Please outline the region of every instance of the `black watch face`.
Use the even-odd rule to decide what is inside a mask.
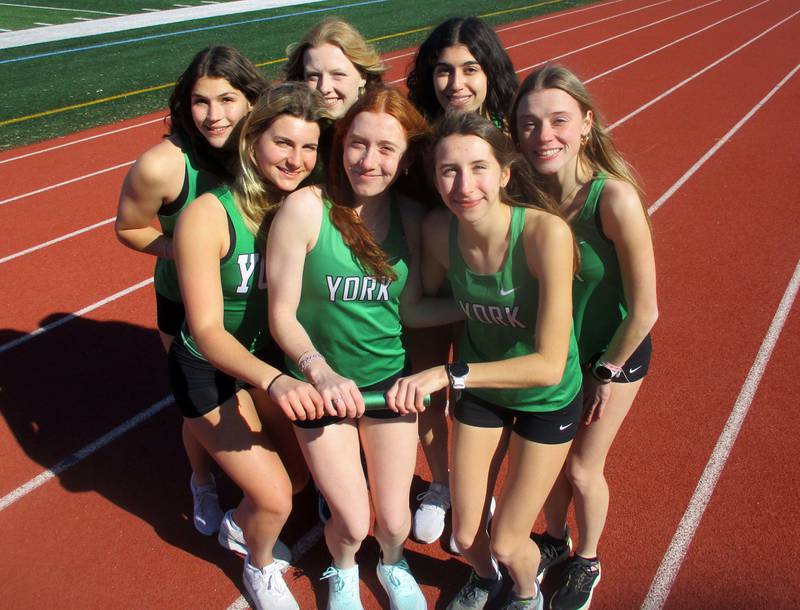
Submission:
[[[596,376],[601,379],[605,381],[610,381],[613,377],[613,373],[610,369],[606,367],[601,365],[602,366],[597,366],[594,370]]]
[[[461,362],[456,362],[451,364],[449,368],[450,374],[454,377],[462,377],[468,374],[470,368],[465,364]]]

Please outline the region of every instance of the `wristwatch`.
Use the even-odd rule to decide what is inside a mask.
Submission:
[[[466,378],[469,373],[469,366],[462,362],[454,362],[446,365],[446,369],[450,384],[453,389],[460,390],[466,388]]]
[[[599,381],[602,383],[610,383],[618,374],[610,368],[604,363],[599,362],[595,364],[591,370],[592,375]]]

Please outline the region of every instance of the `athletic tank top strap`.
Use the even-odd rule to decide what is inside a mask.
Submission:
[[[223,327],[251,352],[260,351],[270,339],[267,314],[266,270],[263,253],[259,251],[255,235],[251,233],[242,216],[231,192],[227,187],[220,187],[211,191],[221,203],[227,215],[229,231],[231,234],[229,252],[220,261],[220,274],[223,299]],[[185,322],[181,332],[181,339],[189,351],[199,358],[204,358],[189,332],[188,326]]]
[[[539,285],[528,266],[522,235],[525,223],[526,208],[512,207],[511,220],[509,228],[509,251],[501,268],[497,273],[479,274],[469,269],[461,254],[458,244],[458,220],[453,216],[449,229],[449,266],[447,275],[451,283],[453,295],[466,317],[462,338],[459,344],[459,359],[466,362],[493,362],[530,354],[535,351],[535,336],[538,311]],[[470,388],[471,393],[499,406],[523,412],[539,412],[559,410],[571,402],[581,387],[582,379],[577,357],[577,346],[571,334],[567,363],[561,383],[550,387],[506,389]]]
[[[186,146],[181,147],[184,160],[184,178],[181,192],[174,201],[163,204],[159,209],[157,215],[162,233],[169,237],[173,236],[178,217],[189,203],[204,193],[218,186],[219,182],[213,175],[197,167],[190,149]],[[156,261],[154,280],[156,291],[163,296],[179,303],[181,299],[177,277],[177,272],[173,261],[159,257]]]
[[[595,219],[595,223],[599,223],[598,207],[601,195],[603,191],[608,178],[606,174],[602,172],[595,172],[592,179],[589,193],[578,216],[579,220]],[[597,224],[601,234],[603,234],[601,226]]]
[[[301,296],[297,311],[297,319],[306,331],[317,350],[325,356],[330,366],[338,373],[353,380],[360,388],[385,380],[403,369],[405,361],[399,310],[399,298],[408,277],[409,252],[405,240],[399,203],[393,197],[390,204],[390,224],[386,237],[381,244],[397,277],[393,280],[381,280],[367,273],[356,256],[345,243],[343,237],[330,218],[331,202],[323,200],[322,219],[316,244],[306,256],[303,273]],[[299,378],[303,378],[294,362],[287,359],[287,365],[291,373]]]

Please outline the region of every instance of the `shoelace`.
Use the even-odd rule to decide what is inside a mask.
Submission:
[[[282,596],[289,592],[285,582],[281,576],[280,566],[276,560],[274,563],[270,565],[268,570],[265,574],[262,570],[261,573],[264,578],[256,580],[256,588],[260,590],[260,588],[275,593],[279,596]]]
[[[480,587],[478,582],[474,574],[471,574],[467,584],[462,591],[460,597],[462,602],[468,602],[477,600],[479,597],[479,591],[485,593],[486,591]]]
[[[593,570],[594,564],[586,564],[575,562],[574,561],[568,569],[566,586],[580,591],[584,590],[585,584],[591,584],[595,571]]]
[[[337,593],[345,590],[347,586],[347,580],[341,577],[338,569],[334,566],[329,566],[321,576],[320,580],[334,579],[334,588]]]
[[[421,501],[422,504],[434,505],[445,510],[450,507],[450,502],[449,493],[442,491],[437,488],[429,487],[427,490],[417,495],[417,500]]]
[[[413,579],[410,568],[405,560],[397,563],[398,564],[383,565],[386,575],[392,586],[399,589],[401,588],[406,592],[411,589],[411,583],[409,582],[409,578]]]

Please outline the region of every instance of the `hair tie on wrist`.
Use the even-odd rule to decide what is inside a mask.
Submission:
[[[286,375],[284,373],[280,373],[274,377],[270,382],[267,387],[266,392],[269,397],[270,395],[270,391],[275,382],[281,377]]]

